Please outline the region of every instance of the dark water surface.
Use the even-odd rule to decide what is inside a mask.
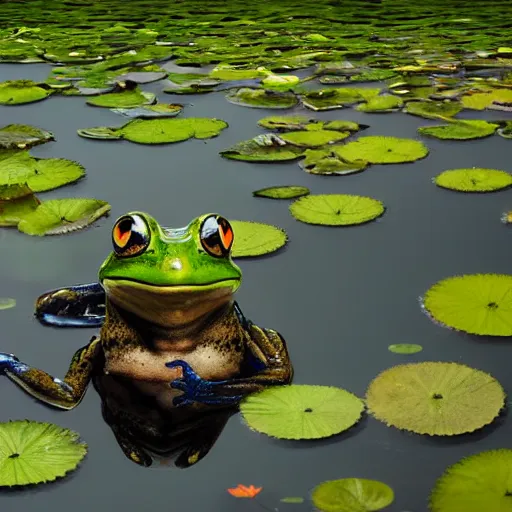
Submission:
[[[159,94],[159,101],[185,103],[184,116],[216,117],[226,120],[230,127],[215,139],[151,147],[126,142],[85,140],[75,134],[78,128],[121,124],[127,120],[105,109],[87,106],[83,97],[57,97],[27,106],[0,107],[1,124],[20,123],[37,125],[54,133],[57,140],[31,150],[35,156],[72,158],[87,167],[87,177],[78,184],[40,195],[44,198],[95,197],[112,203],[111,217],[82,232],[60,237],[31,237],[9,229],[0,230],[0,296],[17,298],[17,308],[0,312],[1,325],[0,350],[14,353],[23,360],[62,378],[75,350],[89,341],[95,329],[56,329],[41,326],[32,316],[35,298],[47,289],[95,280],[98,268],[110,251],[110,231],[114,218],[130,210],[145,210],[167,226],[180,228],[200,213],[216,211],[229,218],[273,223],[287,230],[291,241],[286,249],[268,258],[238,261],[245,277],[237,298],[245,314],[258,324],[278,329],[288,342],[296,373],[295,383],[341,386],[362,397],[369,382],[382,370],[403,362],[433,360],[461,362],[493,374],[509,393],[512,388],[510,366],[512,347],[507,341],[477,340],[434,325],[420,310],[417,298],[439,279],[462,273],[511,273],[512,235],[500,220],[502,212],[512,208],[512,190],[488,194],[461,194],[437,188],[430,179],[445,169],[477,166],[511,171],[510,141],[497,136],[477,141],[447,142],[424,138],[431,155],[415,164],[375,165],[363,173],[337,177],[312,176],[300,170],[296,162],[281,164],[252,164],[221,159],[219,151],[265,131],[256,125],[258,119],[279,111],[244,108],[227,103],[222,93],[184,97]],[[187,470],[141,468],[126,459],[101,415],[99,398],[92,386],[80,406],[69,412],[53,411],[37,403],[6,379],[0,379],[0,421],[25,418],[53,422],[80,432],[90,451],[78,471],[60,482],[26,491],[0,493],[0,506],[5,510],[20,512],[36,510],[69,511],[153,510],[205,512],[259,510],[257,502],[232,498],[225,490],[239,483],[264,487],[258,498],[270,509],[306,511],[312,506],[279,504],[283,496],[305,496],[322,480],[350,477],[380,479],[394,488],[397,497],[389,511],[425,512],[429,490],[446,467],[465,456],[492,448],[510,448],[510,425],[501,420],[476,435],[444,440],[403,433],[369,417],[343,436],[314,443],[277,441],[251,431],[234,415],[206,459]],[[284,184],[306,185],[313,193],[344,193],[368,195],[384,201],[388,211],[378,221],[353,228],[332,228],[306,225],[295,220],[288,212],[289,202],[251,198],[253,189]],[[437,123],[404,114],[367,114],[348,109],[315,114],[297,108],[280,113],[305,113],[319,119],[345,119],[371,125],[362,135],[416,136],[416,127]],[[2,65],[0,81],[18,78],[44,79],[51,68],[40,65]],[[387,351],[389,343],[421,343],[423,352],[409,357]],[[144,90],[160,91],[162,82],[143,86]],[[503,112],[470,117],[504,118]]]

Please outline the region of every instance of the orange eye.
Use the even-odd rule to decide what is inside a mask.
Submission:
[[[148,227],[142,217],[135,215],[129,215],[120,218],[116,223],[112,232],[112,239],[114,250],[118,256],[126,257],[127,256],[135,256],[141,253],[148,247],[150,239]]]
[[[218,215],[211,215],[204,220],[200,231],[200,237],[202,245],[208,254],[218,257],[226,257],[229,253],[233,243],[234,237],[233,229],[226,219]]]

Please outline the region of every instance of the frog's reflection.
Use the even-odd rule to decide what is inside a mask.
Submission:
[[[226,408],[212,407],[211,410],[197,409],[192,407],[176,408],[166,410],[159,405],[154,398],[140,391],[129,380],[109,375],[99,375],[93,379],[93,385],[101,397],[103,418],[110,427],[123,453],[133,462],[144,467],[173,466],[183,469],[194,465],[207,455],[221,434],[229,418],[238,411],[232,407]]]

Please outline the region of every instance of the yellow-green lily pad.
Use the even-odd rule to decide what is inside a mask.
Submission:
[[[53,134],[34,126],[18,124],[10,124],[0,129],[0,149],[26,149],[46,142],[55,140]]]
[[[315,120],[305,116],[297,115],[295,116],[270,116],[263,118],[258,121],[258,125],[264,128],[280,131],[286,131],[303,130],[307,124]]]
[[[16,299],[12,298],[0,298],[0,310],[4,310],[14,308],[16,305]]]
[[[179,104],[172,104],[158,103],[154,105],[147,105],[131,108],[119,108],[111,109],[112,112],[131,118],[151,119],[154,118],[171,118],[176,116],[181,113],[183,109],[183,105]]]
[[[497,130],[498,135],[499,135],[504,138],[511,139],[512,139],[512,121],[508,121],[504,123],[502,127]]]
[[[53,91],[39,86],[39,84],[30,80],[12,80],[10,81],[0,82],[0,105],[17,105],[36,102],[46,99]]]
[[[309,195],[295,200],[289,207],[291,214],[299,221],[310,224],[333,226],[345,226],[361,224],[371,221],[381,216],[385,210],[384,204],[380,201],[369,197],[355,195],[341,194],[322,194],[318,195]]]
[[[501,190],[512,186],[512,175],[502,170],[479,168],[470,168],[468,169],[456,169],[444,171],[434,178],[434,183],[440,187],[463,192],[488,192]]]
[[[99,95],[87,100],[87,104],[98,107],[113,108],[132,108],[153,104],[156,100],[156,96],[152,93],[142,91],[137,88],[129,90],[125,90],[120,92],[115,92]]]
[[[462,106],[459,102],[451,101],[433,101],[430,100],[426,101],[412,101],[407,103],[404,112],[413,115],[429,119],[442,119],[448,117],[452,117],[462,110]]]
[[[418,344],[401,343],[399,344],[392,344],[388,346],[388,350],[394,353],[401,354],[414,354],[419,352],[423,350],[422,346]]]
[[[237,68],[228,64],[217,65],[208,75],[211,78],[226,81],[239,80],[243,80],[266,77],[270,72],[265,69],[243,69]]]
[[[499,128],[500,125],[481,120],[461,120],[459,121],[454,121],[449,124],[433,126],[427,126],[418,128],[418,132],[423,135],[427,135],[433,137],[441,139],[458,140],[469,140],[483,138],[493,135],[495,131]]]
[[[476,110],[483,110],[490,107],[494,103],[512,103],[512,89],[502,88],[494,88],[489,90],[476,93],[468,94],[463,95],[461,99],[462,105],[466,108]]]
[[[297,160],[305,149],[287,143],[275,134],[264,134],[249,140],[240,142],[227,149],[220,152],[221,156],[228,159],[252,162],[263,162]]]
[[[393,95],[388,95],[386,94],[373,97],[368,102],[357,105],[356,110],[364,112],[373,112],[377,113],[382,112],[394,112],[400,110],[404,103],[401,98]]]
[[[301,131],[293,131],[280,134],[281,139],[290,144],[301,147],[307,147],[311,148],[323,146],[337,142],[338,142],[350,136],[350,132],[343,132],[331,130],[303,130]]]
[[[307,173],[321,175],[345,175],[363,171],[368,167],[369,162],[362,160],[349,161],[343,158],[338,153],[338,149],[343,146],[333,146],[332,148],[326,149],[309,149],[304,152],[305,158],[299,162],[299,166]]]
[[[258,197],[276,199],[289,199],[301,197],[309,194],[311,192],[307,187],[294,185],[283,186],[271,187],[260,189],[253,192],[253,197]]]
[[[287,233],[281,228],[268,224],[249,221],[229,220],[234,232],[234,239],[232,251],[232,257],[235,258],[260,256],[274,252],[285,246],[288,240]]]
[[[33,193],[33,191],[25,184],[18,184],[14,185],[4,185],[0,186],[0,227],[17,226],[22,217],[35,210],[39,206],[40,202]]]
[[[238,105],[256,108],[279,109],[286,109],[295,106],[298,102],[297,97],[291,92],[283,92],[264,89],[239,88],[230,90],[226,95],[226,99],[230,102]]]
[[[305,107],[315,111],[320,111],[336,109],[362,102],[368,101],[379,94],[382,89],[348,88],[333,88],[329,89],[323,89],[302,94],[301,98],[302,102]]]

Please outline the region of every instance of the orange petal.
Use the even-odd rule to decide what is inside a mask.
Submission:
[[[239,498],[252,498],[256,496],[262,489],[262,487],[258,488],[254,487],[252,484],[248,487],[240,484],[235,488],[230,488],[226,490],[233,496]]]

